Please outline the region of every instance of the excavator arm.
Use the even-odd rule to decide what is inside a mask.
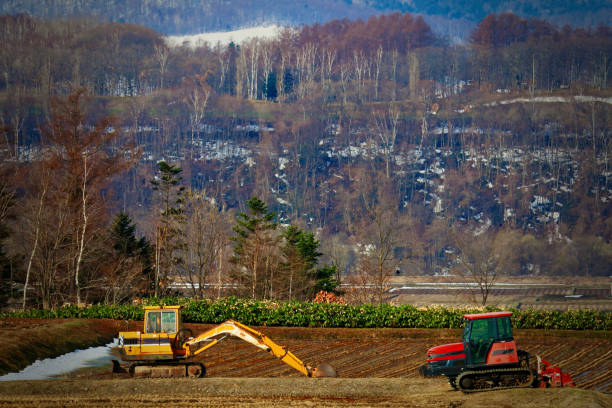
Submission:
[[[239,338],[255,346],[272,354],[285,363],[308,377],[323,377],[336,376],[335,370],[327,364],[323,364],[314,369],[307,365],[292,353],[285,347],[279,345],[274,342],[264,334],[233,320],[229,320],[187,341],[183,345],[186,358],[197,355],[212,347],[229,335]]]

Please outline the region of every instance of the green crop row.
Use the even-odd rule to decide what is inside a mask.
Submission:
[[[349,305],[326,303],[258,301],[229,297],[216,300],[195,300],[184,298],[147,299],[146,304],[152,305],[167,304],[181,304],[183,308],[183,318],[184,322],[203,323],[220,323],[231,318],[248,325],[266,326],[361,328],[461,328],[463,314],[481,312],[483,309],[470,309],[437,307],[419,308],[409,305],[396,306],[388,305]],[[513,327],[525,329],[605,330],[610,330],[612,326],[612,314],[593,310],[559,311],[513,310]],[[55,310],[42,310],[34,309],[23,312],[3,314],[3,317],[66,318],[105,318],[125,320],[142,320],[144,316],[143,307],[128,305],[94,305],[87,308],[72,306],[63,307]],[[487,307],[487,311],[498,310]]]

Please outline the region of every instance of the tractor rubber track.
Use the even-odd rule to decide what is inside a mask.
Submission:
[[[457,376],[455,382],[460,390],[465,393],[471,393],[491,391],[519,388],[528,388],[533,385],[535,378],[533,371],[527,368],[509,368],[505,369],[480,370],[470,371],[466,371]],[[520,373],[529,375],[529,379],[523,383],[517,385],[505,386],[494,386],[486,388],[479,388],[467,389],[462,387],[462,380],[467,377],[473,376],[477,378],[479,377],[483,378],[491,375],[498,374],[502,375],[505,374],[515,374],[517,377]]]

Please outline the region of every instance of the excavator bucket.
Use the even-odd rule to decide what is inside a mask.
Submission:
[[[318,378],[321,377],[337,377],[337,374],[334,368],[330,365],[326,363],[321,363],[323,364],[320,364],[314,369],[312,373],[312,377]]]

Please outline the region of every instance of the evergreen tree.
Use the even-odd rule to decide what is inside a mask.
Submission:
[[[156,232],[156,249],[155,253],[156,265],[154,289],[156,297],[161,294],[160,288],[167,287],[169,273],[173,272],[182,262],[179,254],[184,245],[182,227],[185,222],[185,218],[182,206],[185,187],[180,185],[182,178],[179,174],[183,171],[180,167],[171,165],[161,160],[158,164],[158,169],[161,175],[154,178],[151,182],[154,190],[158,193],[160,216]]]
[[[277,72],[273,71],[268,74],[266,83],[264,85],[264,94],[266,98],[266,99],[271,100],[277,100],[276,99],[278,95],[276,81],[277,83],[276,73]]]
[[[237,62],[236,64],[239,48],[232,40],[228,46],[228,70],[226,78],[226,83],[224,88],[227,93],[233,96],[236,94],[237,72]]]
[[[111,236],[113,248],[117,254],[129,257],[135,257],[140,259],[143,263],[143,273],[150,272],[151,266],[151,262],[152,248],[146,237],[137,238],[135,232],[136,228],[128,214],[124,212],[120,212],[116,216],[111,229]]]
[[[283,90],[285,95],[289,95],[293,90],[294,83],[294,79],[290,68],[286,68],[283,74]]]
[[[318,258],[323,254],[318,251],[320,243],[315,237],[313,233],[303,231],[296,226],[290,225],[283,233],[283,237],[285,242],[282,251],[285,259],[283,264],[286,282],[288,286],[287,290],[289,299],[295,298],[306,299],[311,298],[318,290],[334,291],[337,285],[337,281],[334,278],[336,272],[335,267],[324,267],[320,269],[316,269]]]
[[[109,230],[110,250],[107,255],[110,259],[105,264],[103,270],[105,270],[104,279],[106,289],[105,302],[115,304],[131,297],[140,292],[148,293],[151,288],[152,276],[152,247],[145,237],[137,238],[135,233],[136,227],[127,213],[120,212],[115,218]]]
[[[235,242],[234,255],[231,260],[235,267],[232,274],[239,282],[248,287],[252,298],[274,297],[273,284],[279,263],[279,255],[277,251],[278,237],[276,233],[277,225],[274,219],[276,213],[268,211],[267,205],[257,197],[253,197],[247,202],[248,212],[238,212],[236,223],[233,229],[236,235],[229,238]]]
[[[324,291],[331,292],[336,292],[339,284],[338,280],[336,279],[337,273],[337,268],[336,264],[331,266],[326,266],[316,270],[315,277],[316,282],[314,292]]]

